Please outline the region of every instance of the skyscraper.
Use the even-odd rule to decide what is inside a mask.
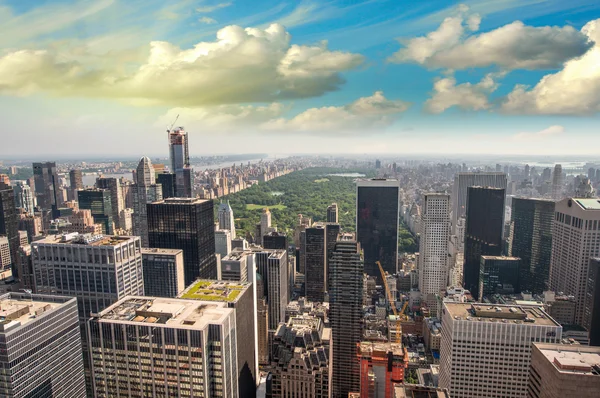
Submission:
[[[385,179],[357,180],[357,203],[356,222],[357,240],[364,251],[364,268],[366,273],[371,276],[376,276],[381,283],[381,275],[375,262],[380,261],[384,270],[392,274],[396,274],[398,251],[399,207],[399,185],[397,180]]]
[[[0,296],[0,304],[2,320],[0,320],[0,365],[4,371],[3,381],[0,385],[0,396],[10,398],[29,397],[86,398],[81,337],[79,331],[76,299],[71,297],[51,296],[23,293],[8,293]]]
[[[600,202],[596,199],[584,199],[566,198],[556,203],[554,220],[553,225],[552,252],[550,268],[550,290],[574,296],[577,302],[575,321],[579,326],[583,323],[587,283],[590,261],[590,257],[600,257]]]
[[[523,398],[527,396],[527,388],[532,342],[559,343],[562,337],[562,326],[540,309],[533,307],[522,307],[506,305],[496,305],[443,302],[440,359],[439,387],[447,388],[452,398],[492,397]]]
[[[31,189],[28,185],[24,183],[19,181],[14,185],[13,190],[14,188],[15,203],[16,207],[21,209],[30,216],[34,216],[34,204]]]
[[[237,357],[236,347],[239,328],[236,324],[235,310],[220,302],[134,296],[128,296],[102,311],[94,314],[88,325],[89,347],[92,363],[95,397],[102,398],[123,396],[132,397],[161,397],[200,396],[209,397],[238,398]],[[119,371],[123,368],[128,371]]]
[[[334,250],[336,243],[341,232],[341,228],[340,224],[334,223],[325,223],[325,250],[326,248],[325,257],[325,276],[326,282],[325,289],[329,292],[330,284],[331,273],[330,268],[330,260]]]
[[[60,203],[57,203],[57,193],[59,181],[55,162],[37,162],[33,164],[33,170],[35,185],[35,192],[37,204],[40,207],[45,210],[57,209]]]
[[[174,173],[160,173],[156,175],[156,180],[157,184],[161,185],[162,189],[163,198],[177,197],[176,181],[176,177]]]
[[[14,192],[12,187],[0,181],[0,235],[6,236],[9,246],[11,263],[15,265],[19,243],[18,227],[19,223],[19,217],[15,205]]]
[[[274,231],[267,234],[263,235],[262,240],[263,238],[263,247],[266,249],[273,249],[288,250],[288,240],[286,235],[279,232]]]
[[[198,278],[217,279],[217,270],[215,252],[214,222],[213,205],[212,200],[205,200],[193,198],[167,198],[169,199],[154,202],[147,205],[147,214],[149,246],[156,248],[182,249],[184,256],[185,282],[187,286]]]
[[[266,207],[264,208],[260,218],[260,222],[257,225],[257,229],[256,233],[255,242],[260,245],[263,245],[262,237],[270,232],[271,232],[271,219],[272,219],[270,210]]]
[[[148,296],[165,297],[176,297],[185,290],[183,256],[183,251],[178,249],[142,248],[142,262],[144,285],[144,295]]]
[[[498,256],[502,254],[502,239],[504,224],[504,210],[505,190],[500,188],[468,187],[466,220],[464,266],[463,270],[464,280],[464,287],[470,291],[473,297],[479,297],[479,284],[481,261],[481,255]]]
[[[330,311],[329,315],[333,342],[332,369],[332,398],[347,398],[349,393],[360,391],[360,365],[357,355],[357,345],[362,339],[362,302],[364,265],[361,257],[359,242],[342,239],[335,246],[331,259],[330,268],[331,272]]]
[[[327,288],[326,261],[326,244],[325,225],[321,223],[315,223],[312,227],[306,228],[304,237],[306,242],[305,247],[305,298],[310,301],[321,302],[325,302],[325,292]]]
[[[283,250],[273,250],[257,248],[254,252],[257,273],[261,275],[264,288],[264,295],[266,296],[268,304],[268,316],[269,330],[273,332],[277,329],[279,323],[285,320],[285,309],[289,301],[288,288],[287,288],[289,279],[288,274],[288,264],[287,251]]]
[[[538,199],[512,198],[511,225],[511,249],[510,256],[521,258],[521,274],[520,279],[521,291],[526,291],[536,294],[540,294],[547,289],[552,248],[552,227],[555,205],[553,201]]]
[[[500,188],[506,190],[507,186],[507,177],[505,173],[491,172],[460,172],[455,175],[452,193],[452,234],[455,235],[457,234],[456,228],[458,219],[466,216],[466,211],[468,188],[474,186],[479,186],[495,188]]]
[[[448,286],[448,271],[449,267],[448,260],[449,250],[448,246],[450,229],[450,199],[449,195],[433,193],[423,194],[423,200],[421,218],[421,229],[419,255],[419,289],[424,298],[427,303],[429,308],[435,308],[437,300],[435,296]]]
[[[234,219],[233,211],[230,205],[228,200],[227,202],[221,202],[218,209],[218,220],[220,229],[229,230],[231,234],[231,239],[236,239],[236,233]]]
[[[179,197],[192,197],[193,185],[193,172],[191,169],[189,159],[189,152],[188,135],[182,126],[169,131],[169,144],[171,167],[171,172],[176,174],[176,195]]]
[[[110,194],[111,206],[113,222],[115,223],[115,228],[122,228],[119,223],[120,216],[120,212],[124,209],[124,204],[120,182],[117,178],[107,178],[101,177],[96,180],[96,184],[97,188],[108,190]]]
[[[82,176],[82,171],[79,169],[73,169],[69,171],[69,175],[70,185],[71,189],[76,191],[84,188]]]
[[[562,167],[560,164],[556,164],[553,171],[552,180],[552,197],[554,200],[558,200],[562,199],[563,188],[563,184]]]
[[[223,258],[231,252],[232,248],[232,241],[230,231],[225,229],[220,229],[215,231],[215,253],[219,254]]]
[[[327,209],[327,216],[326,221],[332,223],[338,223],[338,207],[337,203],[332,203]]]
[[[90,210],[96,224],[97,223],[102,224],[103,233],[110,235],[114,234],[114,223],[110,190],[89,188],[84,190],[78,190],[78,196],[79,208]]]
[[[483,302],[483,297],[503,292],[512,293],[521,293],[520,280],[520,259],[516,257],[490,256],[483,255],[481,257],[479,288],[479,296],[475,297],[478,301]]]
[[[136,169],[136,184],[132,185],[133,211],[133,233],[141,238],[143,247],[148,247],[149,243],[148,238],[147,205],[149,203],[162,200],[163,198],[161,185],[155,183],[155,172],[149,157],[142,157]]]
[[[600,346],[600,258],[591,258],[588,275],[586,279],[586,291],[584,312],[583,321],[583,325],[589,333],[589,341],[591,346]]]

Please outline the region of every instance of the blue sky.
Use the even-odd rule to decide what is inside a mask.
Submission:
[[[416,1],[394,0],[333,1],[187,0],[166,2],[154,0],[0,0],[0,117],[3,121],[0,156],[166,155],[165,127],[175,119],[190,132],[192,154],[202,154],[262,151],[277,154],[300,152],[337,153],[379,153],[383,152],[501,154],[593,154],[600,144],[600,2],[588,0],[528,0]]]

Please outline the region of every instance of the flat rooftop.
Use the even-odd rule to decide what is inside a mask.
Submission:
[[[186,205],[193,204],[202,203],[210,201],[210,199],[190,198],[180,198],[172,197],[170,198],[165,199],[158,201],[152,202],[152,204],[181,204]]]
[[[114,246],[136,239],[132,236],[95,235],[89,234],[70,233],[68,234],[49,235],[42,239],[32,242],[32,244],[61,244],[76,245],[99,246]]]
[[[47,301],[39,298],[42,296],[36,295],[30,296],[29,294],[23,293],[14,294],[9,292],[8,297],[0,298],[0,334],[9,331],[18,326],[17,322],[22,326],[27,324],[46,312],[51,311],[63,305],[65,302]],[[34,298],[33,302],[30,297]]]
[[[591,198],[589,199],[572,199],[576,202],[584,209],[587,210],[600,210],[600,200],[598,199]]]
[[[185,328],[194,329],[203,329],[210,324],[220,324],[235,311],[227,307],[225,303],[155,297],[135,296],[128,296],[93,316],[100,322],[131,324],[145,323],[165,327]]]
[[[251,283],[245,283],[229,281],[211,280],[197,280],[186,288],[179,296],[179,298],[206,301],[217,302],[234,303],[238,301],[240,295],[250,287]]]
[[[375,178],[370,179],[356,179],[356,183],[358,187],[399,187],[399,181],[395,179]]]
[[[362,341],[359,346],[359,351],[362,356],[376,357],[383,358],[387,359],[387,353],[391,351],[395,356],[404,356],[404,349],[401,343],[380,342]]]
[[[498,260],[515,261],[519,261],[522,260],[518,257],[497,256],[488,256],[482,255],[481,258],[487,260]]]
[[[481,303],[466,303],[444,302],[446,308],[450,315],[456,320],[478,322],[495,322],[549,326],[560,326],[560,324],[544,312],[535,307],[524,307],[516,305],[485,304]]]
[[[183,250],[179,249],[154,248],[142,248],[141,250],[142,254],[153,254],[160,255],[158,254],[169,255],[176,255],[180,253],[183,253]]]
[[[448,398],[450,397],[447,390],[439,388],[419,385],[403,384],[394,384],[394,398]]]
[[[549,362],[553,364],[557,371],[564,373],[569,373],[586,374],[600,376],[600,347],[594,347],[578,345],[573,346],[569,345],[535,344],[536,346]]]

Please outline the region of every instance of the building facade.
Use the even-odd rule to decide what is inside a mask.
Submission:
[[[339,222],[338,217],[338,207],[337,203],[332,203],[327,209],[327,214],[326,221],[329,223],[337,223]]]
[[[358,347],[358,358],[360,362],[360,398],[394,398],[394,385],[403,382],[405,369],[407,369],[409,360],[408,355],[408,351],[401,344],[393,343],[385,343],[362,341]]]
[[[14,189],[15,203],[16,207],[22,209],[27,215],[34,216],[34,203],[31,188],[30,186],[23,182],[17,182],[12,189]]]
[[[325,293],[327,289],[326,260],[326,234],[325,225],[316,222],[312,227],[306,228],[304,236],[305,242],[305,297],[311,301],[323,302],[325,299]]]
[[[175,173],[176,183],[176,197],[189,198],[193,196],[193,172],[190,166],[189,157],[189,151],[188,134],[183,127],[178,127],[169,131],[169,147],[171,172]]]
[[[112,217],[116,228],[124,228],[119,224],[120,217],[120,213],[124,208],[124,202],[123,198],[121,185],[119,179],[115,178],[107,178],[101,177],[96,180],[96,184],[97,188],[108,190],[110,194]]]
[[[111,197],[111,194],[109,190],[88,188],[90,189],[80,190],[78,192],[78,201],[80,209],[90,210],[95,222],[102,225],[102,229],[104,234],[110,235],[114,234],[114,230],[115,226],[113,216]]]
[[[231,235],[231,239],[235,239],[236,235],[235,224],[233,211],[228,201],[224,203],[220,203],[218,210],[218,214],[219,229],[225,230],[229,230]]]
[[[148,296],[163,297],[168,297],[172,298],[176,297],[185,290],[183,251],[178,249],[141,248],[144,286],[144,295]]]
[[[589,333],[589,344],[593,346],[600,346],[600,258],[591,258],[589,267],[588,276],[586,279],[586,288],[585,303],[583,319],[583,325]]]
[[[223,258],[229,254],[232,250],[232,243],[231,234],[229,230],[225,229],[219,229],[215,231],[215,250],[216,254],[218,254]]]
[[[58,206],[57,199],[57,193],[59,181],[55,162],[35,162],[33,165],[33,170],[35,186],[35,192],[37,205],[41,208],[45,210],[53,209],[53,206]]]
[[[148,233],[147,208],[147,204],[162,200],[163,199],[162,186],[155,183],[155,172],[149,157],[142,157],[138,165],[136,171],[136,184],[131,186],[133,206],[132,225],[134,234],[142,239],[142,244],[145,248],[149,246]]]
[[[5,236],[8,244],[10,253],[10,263],[13,264],[17,256],[17,252],[19,245],[19,233],[18,235],[19,217],[16,208],[14,198],[14,193],[13,188],[3,182],[0,182],[0,235]],[[3,268],[2,272],[8,270],[12,267],[8,266]]]
[[[478,301],[483,302],[483,297],[495,294],[512,294],[521,292],[520,283],[520,268],[521,260],[515,257],[493,256],[482,256],[481,257],[480,269],[479,290]]]

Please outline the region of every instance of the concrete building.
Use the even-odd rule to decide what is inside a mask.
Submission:
[[[232,250],[232,243],[231,232],[226,229],[219,229],[215,231],[215,253],[220,255],[222,259],[229,254]]]
[[[396,384],[394,388],[394,398],[450,398],[450,396],[447,389],[440,388],[421,385],[407,384]]]
[[[350,392],[356,392],[360,390],[360,366],[357,355],[357,346],[362,340],[363,325],[362,320],[363,282],[364,264],[361,256],[360,243],[342,238],[335,246],[331,259],[331,290],[329,294],[330,302],[330,321],[333,342],[332,371],[332,398],[346,398]]]
[[[441,330],[442,326],[440,320],[437,318],[423,318],[423,335],[425,346],[430,350],[435,350],[439,351],[441,344]]]
[[[331,330],[324,327],[321,319],[308,315],[303,315],[290,318],[287,323],[280,324],[273,338],[273,357],[271,361],[272,391],[272,398],[297,397],[328,398],[330,385],[331,348]]]
[[[247,282],[249,281],[248,277],[249,267],[253,266],[253,256],[251,252],[235,249],[223,258],[221,258],[220,269],[216,278],[220,280],[232,281]],[[250,256],[250,262],[248,260]]]
[[[267,299],[269,310],[268,314],[269,322],[269,329],[273,334],[278,327],[279,323],[284,321],[285,317],[285,309],[289,301],[289,289],[287,288],[289,280],[288,273],[288,260],[287,251],[283,250],[273,250],[258,248],[253,249],[255,258],[256,272],[261,275],[264,287],[264,294]]]
[[[185,290],[183,251],[178,249],[170,249],[142,248],[142,262],[144,286],[144,295],[148,296],[163,297],[176,297]]]
[[[534,307],[526,307],[499,305],[459,303],[445,302],[442,312],[442,332],[440,355],[440,367],[439,386],[448,389],[453,398],[482,397],[526,397],[531,351],[531,342],[558,343],[562,337],[562,327],[544,312]]]
[[[423,195],[423,203],[421,217],[421,233],[419,241],[419,289],[429,309],[436,309],[436,301],[435,296],[448,285],[448,271],[449,267],[448,260],[449,250],[448,246],[450,230],[450,195],[431,193]]]
[[[3,370],[0,386],[0,396],[9,398],[28,397],[86,398],[82,345],[79,329],[76,299],[69,297],[43,295],[23,293],[8,293],[0,296],[0,365]]]
[[[136,184],[131,186],[132,197],[133,201],[132,205],[133,211],[133,231],[136,236],[140,236],[144,247],[149,247],[147,212],[147,204],[162,200],[163,199],[162,190],[162,185],[156,184],[155,177],[155,172],[149,157],[142,157],[136,169]]]
[[[22,209],[27,215],[34,216],[34,204],[32,192],[30,186],[23,182],[18,181],[14,186],[15,203],[16,207]]]
[[[68,227],[68,232],[76,232],[81,234],[85,234],[90,233],[94,235],[102,234],[103,228],[102,224],[96,222],[92,214],[91,210],[87,209],[81,209],[79,210],[74,210],[72,214],[69,218],[70,225]]]
[[[10,276],[12,275],[11,268],[13,262],[10,249],[9,241],[6,236],[0,236],[0,279],[5,279],[5,275]]]
[[[575,316],[577,304],[574,296],[558,295],[551,291],[546,291],[544,294],[544,307],[546,308],[546,312],[554,319],[562,325],[573,325],[575,322]]]
[[[338,207],[337,203],[332,203],[329,207],[328,205],[327,212],[326,221],[330,223],[337,223],[339,222],[338,215]]]
[[[380,261],[384,270],[393,275],[397,272],[398,244],[399,214],[399,184],[397,180],[387,179],[372,179],[370,180],[357,180],[356,238],[364,252],[364,269],[367,274],[376,277],[381,284],[381,276],[376,262]]]
[[[567,198],[556,203],[553,227],[552,253],[550,271],[550,290],[574,296],[577,303],[575,323],[581,325],[583,324],[588,272],[591,258],[600,256],[600,202],[595,199],[583,199]]]
[[[97,398],[120,397],[176,396],[239,397],[236,358],[237,330],[235,310],[220,302],[203,301],[137,296],[128,296],[93,316],[87,324],[89,347],[92,363],[94,392]]]
[[[453,235],[457,235],[457,225],[460,218],[466,217],[468,189],[469,187],[478,186],[496,188],[507,190],[507,177],[505,173],[495,172],[460,172],[455,175],[454,179],[454,183],[452,191],[452,231]]]
[[[9,247],[11,264],[15,261],[19,244],[19,237],[18,232],[19,228],[19,218],[15,204],[13,187],[2,182],[0,182],[0,235],[6,237]],[[12,267],[5,268],[1,270],[4,271]]]
[[[391,343],[378,343],[363,341],[358,346],[358,358],[360,362],[360,398],[394,398],[394,384],[403,382],[405,369],[407,369],[409,360],[408,355],[408,351],[401,344]]]
[[[531,361],[527,391],[527,398],[561,398],[566,397],[589,398],[597,398],[600,391],[600,347],[588,347],[579,345],[545,344],[533,342],[532,346]]]
[[[230,233],[231,239],[236,239],[236,233],[234,217],[233,211],[228,201],[224,203],[221,202],[218,209],[218,215],[219,229],[224,230],[228,230]]]
[[[553,171],[552,178],[552,198],[557,201],[563,199],[563,175],[562,168],[561,164],[556,164]]]
[[[69,171],[69,177],[70,187],[73,192],[77,192],[76,191],[84,188],[82,171],[79,169],[73,169]],[[73,196],[76,197],[76,195]]]
[[[600,258],[591,258],[590,263],[588,277],[586,280],[586,288],[585,303],[583,321],[583,325],[589,333],[589,344],[593,346],[600,346]]]
[[[237,363],[237,383],[239,391],[239,397],[254,397],[258,380],[258,369],[257,312],[255,298],[256,293],[254,284],[248,283],[207,280],[199,279],[188,287],[179,297],[184,299],[208,302],[224,303],[227,307],[235,310],[236,334],[235,342]]]
[[[259,365],[264,366],[269,365],[270,358],[269,335],[269,324],[268,317],[269,309],[267,299],[264,292],[264,285],[262,277],[258,272],[256,275],[256,288],[257,324],[257,342],[258,348],[257,353]]]

